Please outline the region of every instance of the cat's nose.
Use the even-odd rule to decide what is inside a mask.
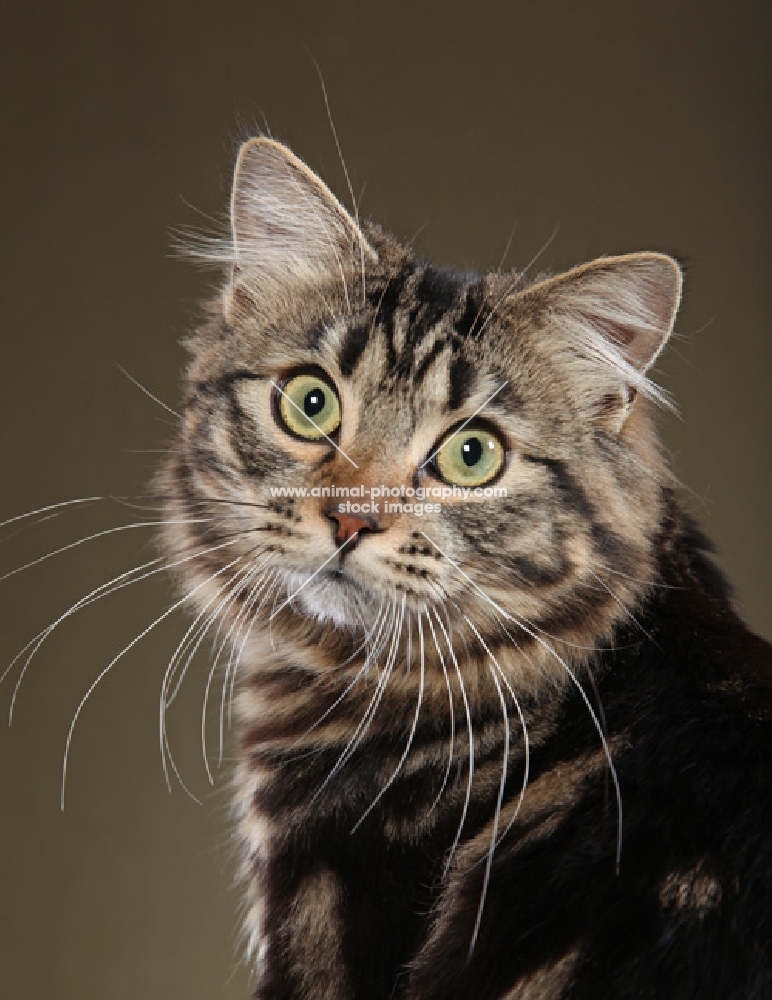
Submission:
[[[337,545],[339,546],[347,542],[355,536],[359,536],[361,532],[377,530],[378,526],[375,518],[358,516],[358,515],[341,512],[335,508],[325,511],[325,515],[335,524],[334,538]],[[351,548],[352,544],[346,547]]]

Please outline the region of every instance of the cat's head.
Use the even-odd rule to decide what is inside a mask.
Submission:
[[[425,264],[380,229],[352,218],[318,177],[281,144],[259,137],[242,146],[234,177],[227,281],[208,321],[193,339],[182,430],[162,477],[168,504],[167,545],[201,604],[245,623],[258,614],[281,634],[319,636],[332,627],[357,634],[387,605],[415,615],[434,609],[490,642],[508,628],[524,647],[555,637],[580,646],[608,638],[615,622],[633,610],[655,574],[653,545],[662,519],[662,485],[668,480],[652,424],[650,401],[660,395],[646,375],[671,331],[682,288],[678,265],[655,252],[603,258],[560,275],[530,279],[518,274],[467,275]]]

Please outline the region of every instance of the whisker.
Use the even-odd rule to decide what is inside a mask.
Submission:
[[[134,509],[157,510],[166,510],[169,503],[184,503],[187,509],[201,508],[211,504],[222,504],[230,506],[263,509],[270,509],[272,505],[256,502],[209,496],[200,496],[194,500],[187,496],[181,495],[145,493],[127,497],[123,496],[110,496],[104,498]],[[160,505],[143,505],[135,502],[139,500],[156,500],[161,501]]]
[[[118,583],[126,577],[144,570],[151,566],[155,566],[163,562],[162,557],[157,557],[114,578],[96,588],[83,597],[57,620],[37,633],[23,646],[6,667],[0,677],[1,685],[14,666],[29,648],[40,639],[45,636],[55,627],[57,623],[94,600],[99,599],[93,596]],[[115,591],[107,590],[104,596]],[[121,587],[115,587],[116,591]]]
[[[164,751],[179,784],[183,790],[197,805],[202,806],[202,800],[197,797],[190,789],[182,777],[171,752],[171,751],[166,733],[164,733],[164,743],[162,751],[162,761],[164,758]],[[167,785],[169,785],[168,776],[167,778]]]
[[[557,680],[550,674],[543,670],[528,654],[527,650],[520,644],[515,639],[506,627],[500,617],[494,611],[492,617],[498,628],[511,642],[520,655],[525,659],[531,669],[543,680],[551,685],[556,690],[559,686]],[[557,640],[559,638],[550,635],[545,632],[541,632],[549,637]],[[594,650],[597,647],[589,647]]]
[[[163,772],[168,791],[172,791],[167,761],[183,790],[195,801],[200,804],[200,800],[192,793],[183,779],[172,752],[166,727],[166,711],[176,696],[178,692],[192,658],[192,655],[186,662],[171,699],[166,699],[166,692],[173,678],[175,660],[179,654],[180,660],[183,645],[201,616],[231,581],[227,581],[223,586],[219,588],[213,598],[208,602],[189,628],[171,658],[164,674],[159,701],[159,745]],[[238,556],[219,571],[225,573],[244,558]]]
[[[147,396],[169,413],[177,418],[178,420],[182,419],[181,415],[162,401],[143,385],[119,364],[116,365],[123,375]]]
[[[8,665],[0,678],[1,683],[21,657],[32,647],[24,663],[14,686],[9,707],[8,726],[13,724],[15,708],[21,686],[33,659],[49,635],[67,618],[100,599],[143,579],[165,570],[166,566],[162,565],[138,576],[132,575],[138,572],[136,568],[115,578],[107,584],[102,585],[81,599],[52,623],[31,639],[19,652]],[[138,569],[144,569],[161,563],[162,559],[158,558],[144,564]],[[126,576],[132,576],[133,578],[119,583]]]
[[[490,847],[488,851],[480,899],[468,953],[471,959],[479,932],[490,876],[497,839],[499,822],[506,783],[510,742],[509,718],[506,704],[496,672],[489,663],[489,671],[493,680],[500,701],[505,731],[505,735],[501,777],[496,803]],[[466,620],[473,630],[491,659],[493,657],[476,628],[467,617]]]
[[[420,671],[419,688],[416,708],[408,739],[407,744],[392,774],[357,822],[351,832],[354,833],[388,790],[396,779],[404,764],[411,749],[417,726],[424,693],[425,671],[423,633],[420,623],[422,613],[420,611],[418,616],[420,643]]]
[[[188,591],[182,598],[175,602],[132,640],[103,668],[92,683],[79,703],[72,720],[67,737],[63,761],[61,791],[61,808],[64,812],[68,756],[76,724],[85,705],[96,688],[122,657],[153,629],[187,601],[191,599],[197,592],[219,575],[219,568],[215,573]]]
[[[202,705],[201,720],[201,744],[205,767],[211,785],[214,781],[209,765],[206,747],[206,727],[208,703],[212,683],[217,667],[219,659],[219,651],[209,672]],[[253,616],[254,621],[272,592],[278,577],[278,571],[272,571],[267,579],[263,578],[259,583],[255,594],[250,594],[249,602],[263,591],[266,591]],[[222,766],[224,746],[224,723],[223,719],[225,688],[227,681],[227,671],[223,681],[223,695],[221,701],[219,720],[218,767]],[[263,569],[268,560],[259,565],[258,571]],[[219,608],[216,614],[220,614]]]
[[[334,711],[365,673],[370,669],[373,659],[372,649],[366,653],[364,661],[354,677],[342,692],[321,716],[299,737],[290,745],[290,751],[305,741],[308,736]],[[383,620],[379,625],[384,602],[382,601],[369,635],[373,633],[378,626],[380,633],[383,628],[389,612],[384,613]],[[352,660],[368,643],[368,636],[365,636],[362,643],[355,652],[342,663],[338,669]]]
[[[236,584],[237,580],[248,571],[249,566],[242,568],[230,579],[225,582],[205,604],[188,628],[169,661],[163,684],[168,692],[175,675],[169,672],[185,654],[190,647],[196,641],[204,623],[200,621],[206,617],[206,621],[217,616],[222,604],[209,616],[206,612],[223,592]],[[171,707],[178,695],[191,658],[189,658],[176,681],[174,688],[165,701],[166,708]],[[195,630],[196,635],[192,635]]]
[[[326,787],[353,754],[376,712],[391,673],[391,656],[395,645],[393,635],[399,635],[395,627],[397,619],[396,602],[392,597],[392,615],[389,630],[392,635],[391,646],[384,669],[377,683],[375,691],[356,729],[328,775],[312,797],[311,804],[313,804]],[[405,600],[403,596],[403,609]]]
[[[468,624],[472,629],[495,667],[500,678],[506,687],[514,703],[519,719],[523,734],[524,752],[524,769],[522,785],[518,801],[512,817],[496,842],[495,848],[502,842],[515,822],[519,814],[524,800],[529,778],[530,766],[530,744],[527,725],[521,705],[505,672],[471,620],[464,616]]]
[[[205,549],[169,563],[164,563],[163,559],[159,557],[124,573],[97,587],[80,599],[58,618],[29,641],[14,658],[0,677],[1,684],[12,668],[30,647],[34,646],[26,660],[15,685],[9,711],[9,725],[12,724],[15,705],[21,685],[32,660],[46,639],[62,621],[91,604],[125,587],[210,553],[235,542],[228,542],[223,545]],[[142,575],[133,576],[138,573]]]
[[[66,508],[70,508],[77,505],[87,504],[112,499],[107,496],[91,496],[93,497],[79,498],[48,505],[17,515],[0,522],[0,530],[9,525],[34,516],[52,511],[56,511]]]
[[[224,739],[224,726],[225,700],[226,689],[230,688],[228,715],[228,729],[231,729],[231,712],[230,707],[233,703],[234,686],[236,682],[236,671],[243,649],[247,642],[255,622],[263,607],[263,601],[258,606],[253,616],[248,630],[242,642],[238,657],[234,658],[237,643],[233,643],[230,655],[223,679],[222,696],[220,703],[220,742],[218,762],[218,766],[222,767]],[[253,596],[249,599],[236,617],[235,624],[236,626],[242,616],[245,620],[250,613],[254,602],[260,595],[264,579]],[[272,585],[276,578],[275,572],[268,587]],[[238,625],[237,639],[242,626]],[[230,685],[227,683],[230,675]]]
[[[585,691],[574,673],[552,647],[537,635],[526,628],[522,623],[512,619],[517,624],[528,634],[538,642],[559,662],[578,691],[590,715],[601,742],[615,789],[618,822],[615,873],[619,874],[621,861],[623,821],[621,789],[616,768],[613,762],[606,737],[597,715],[593,708]]]
[[[315,58],[311,56],[318,75],[330,126],[351,199],[358,233],[357,243],[359,247],[361,264],[362,284],[362,294],[363,304],[366,303],[366,277],[364,248],[361,236],[359,232],[360,225],[358,207],[349,175],[342,152],[337,132],[332,115],[326,87],[320,68]]]
[[[59,518],[66,511],[56,511],[42,515],[35,520],[21,523],[12,531],[4,535],[0,541],[0,545],[6,544],[16,537],[33,528],[52,520]]]
[[[556,225],[548,239],[522,271],[518,273],[496,302],[486,317],[476,335],[479,338],[500,307],[522,280],[529,270],[549,247],[557,235],[560,225]]]
[[[676,590],[681,590],[685,589],[683,586],[668,584],[661,581],[643,579],[626,574],[610,566],[606,563],[596,560],[596,564],[605,572],[609,573],[624,579],[650,587],[654,587],[659,589]]]
[[[450,734],[448,750],[448,761],[440,788],[427,814],[430,816],[439,803],[449,780],[453,759],[455,740],[455,716],[454,701],[445,659],[440,648],[430,616],[427,612],[427,620],[442,669],[448,694],[450,721]],[[424,654],[423,643],[423,636],[421,632],[421,653],[422,659]],[[420,615],[419,617],[419,628],[420,626]]]
[[[469,744],[469,763],[466,795],[458,828],[446,860],[443,871],[443,878],[446,877],[461,838],[462,833],[471,799],[474,768],[474,743],[472,717],[469,703],[461,671],[447,631],[435,610],[435,617],[438,625],[443,633],[448,651],[455,669],[464,705]]]
[[[615,602],[625,614],[643,634],[646,638],[654,644],[657,648],[661,648],[652,636],[637,619],[633,613],[629,610],[619,598],[601,578],[589,568],[590,573]]]
[[[212,683],[217,667],[217,659],[214,658],[208,674],[203,697],[201,716],[201,730],[202,752],[205,770],[210,784],[214,785],[214,778],[210,769],[206,746],[206,723],[209,698]],[[207,624],[191,654],[191,658],[196,652],[213,622],[219,619],[222,611],[230,599],[227,596],[209,618]]]
[[[214,620],[225,602],[221,602],[214,612],[207,614],[209,608],[225,590],[238,585],[239,578],[249,570],[248,566],[242,568],[221,586],[204,606],[189,627],[170,659],[163,678],[159,700],[159,742],[163,770],[168,790],[172,791],[166,764],[167,753],[175,774],[179,775],[170,750],[166,729],[166,712],[176,699],[193,658],[211,624]],[[187,649],[191,649],[171,694],[167,698],[167,693],[174,679],[177,664],[181,661]],[[243,560],[244,557],[238,557],[221,569],[223,573]],[[204,621],[200,624],[202,617]]]
[[[177,524],[198,523],[209,519],[198,519],[194,521],[187,519],[180,521],[158,521],[136,522],[100,531],[58,548],[19,567],[0,576],[0,583],[51,558],[91,541],[124,531],[140,528],[159,527],[165,524],[173,523]]]
[[[229,674],[230,678],[228,697],[228,730],[232,730],[232,712],[235,693],[235,682],[243,653],[255,624],[262,609],[264,601],[262,601],[252,613],[252,609],[258,600],[261,591],[265,585],[264,577],[254,586],[251,594],[245,606],[246,612],[243,623],[239,625],[236,637],[234,641],[225,674],[223,690]],[[274,573],[271,581],[275,579]],[[241,634],[246,625],[246,630]]]
[[[562,657],[535,631],[527,627],[524,621],[506,612],[482,590],[460,566],[437,546],[429,536],[422,532],[424,536],[472,586],[477,593],[501,615],[507,620],[511,621],[537,642],[560,664],[579,693],[589,713],[599,737],[614,784],[617,808],[617,840],[615,870],[618,876],[621,860],[623,819],[621,790],[616,769],[612,759],[607,739],[596,713],[584,689],[571,669]]]

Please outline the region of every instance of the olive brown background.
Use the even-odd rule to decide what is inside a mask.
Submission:
[[[134,387],[118,364],[172,407],[178,406],[183,337],[215,276],[173,257],[174,227],[219,231],[238,139],[261,128],[286,141],[348,199],[313,59],[322,70],[346,161],[363,210],[440,262],[478,269],[497,266],[514,229],[506,266],[524,267],[556,231],[539,264],[556,270],[604,253],[657,249],[676,253],[687,266],[686,292],[675,339],[659,364],[658,378],[678,399],[681,417],[663,417],[664,433],[691,507],[716,541],[749,622],[772,637],[770,414],[770,32],[772,8],[763,2],[499,3],[77,2],[4,5],[0,30],[3,123],[0,330],[0,520],[56,501],[99,494],[142,494],[175,419]],[[64,621],[32,662],[17,701],[13,729],[0,731],[0,997],[244,999],[250,988],[237,954],[239,900],[228,823],[228,754],[212,788],[206,779],[197,738],[208,660],[198,659],[170,713],[171,746],[198,805],[175,783],[167,793],[157,746],[158,697],[164,668],[186,625],[183,613],[171,615],[115,665],[82,711],[69,758],[66,812],[59,812],[62,751],[77,703],[104,666],[175,599],[169,584],[154,577]],[[151,527],[139,527],[93,540],[0,582],[0,655],[4,665],[36,633],[92,587],[154,556]],[[17,523],[0,531],[0,574],[90,533],[154,517],[154,513],[97,502],[17,532]],[[8,709],[21,660],[0,688],[0,710]],[[216,711],[209,746],[216,761]]]

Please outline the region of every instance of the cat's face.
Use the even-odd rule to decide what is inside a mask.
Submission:
[[[464,276],[417,262],[409,251],[373,227],[359,228],[317,179],[284,148],[264,139],[244,146],[234,182],[232,267],[212,321],[194,338],[183,432],[163,476],[171,522],[166,541],[176,559],[203,553],[184,568],[204,600],[216,603],[229,580],[236,581],[237,598],[227,607],[276,617],[276,627],[333,623],[357,633],[391,601],[415,613],[432,607],[452,608],[487,636],[510,621],[550,636],[595,642],[651,580],[653,535],[660,521],[659,492],[665,475],[648,413],[646,371],[669,334],[680,294],[680,275],[672,260],[652,253],[605,259],[555,278],[529,282],[515,275]]]

